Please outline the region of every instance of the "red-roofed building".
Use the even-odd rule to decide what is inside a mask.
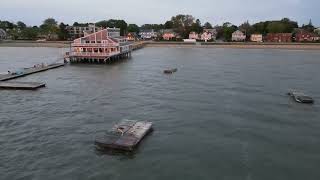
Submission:
[[[292,33],[268,33],[265,39],[267,43],[268,42],[292,42]]]
[[[309,32],[304,30],[299,30],[295,35],[295,41],[298,42],[313,42],[318,41],[320,40],[320,36],[314,33]]]
[[[89,34],[83,37],[74,40],[71,46],[71,50],[67,57],[70,58],[70,61],[80,61],[89,59],[93,59],[99,62],[104,61],[113,56],[117,56],[131,52],[131,44],[127,42],[125,38],[120,36],[120,29],[114,28],[109,28],[101,30],[95,33]]]

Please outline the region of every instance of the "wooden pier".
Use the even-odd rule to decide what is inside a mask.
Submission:
[[[150,132],[152,131],[152,124],[151,122],[139,121],[124,120],[116,124],[112,129],[112,130],[101,136],[98,136],[95,141],[96,146],[101,149],[114,150],[116,150],[133,151],[144,137]]]
[[[69,57],[69,62],[72,63],[82,63],[99,64],[106,64],[114,62],[120,60],[131,58],[131,51],[127,51],[127,52],[120,53],[118,54],[112,55],[106,58],[102,56],[101,57],[93,55],[89,56],[81,56]]]
[[[45,87],[45,84],[44,83],[30,82],[0,82],[0,89],[5,89],[22,90],[35,90],[39,88]]]
[[[52,64],[45,66],[36,67],[26,68],[22,70],[24,71],[8,74],[0,75],[0,81],[6,81],[19,78],[22,77],[33,74],[45,71],[52,69],[58,68],[63,66],[66,64],[60,63],[55,63],[57,64]]]
[[[148,42],[141,41],[139,42],[135,42],[132,46],[132,50],[134,51],[145,47],[147,43]]]

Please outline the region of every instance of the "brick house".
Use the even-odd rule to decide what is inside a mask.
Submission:
[[[232,41],[245,41],[246,40],[246,36],[242,31],[238,30],[232,33]]]
[[[265,39],[267,43],[268,42],[292,42],[292,33],[268,33]]]
[[[309,32],[304,30],[299,30],[295,35],[295,41],[298,42],[313,42],[318,41],[320,40],[320,36],[314,33]]]

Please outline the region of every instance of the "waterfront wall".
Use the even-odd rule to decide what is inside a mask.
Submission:
[[[199,48],[236,48],[259,49],[290,49],[313,50],[320,50],[320,43],[270,43],[262,42],[264,43],[248,42],[223,42],[219,43],[215,42],[206,42],[208,43],[202,42],[195,43],[185,42],[170,42],[172,41],[165,42],[161,41],[157,42],[153,41],[142,41],[134,43],[137,48],[134,49],[139,49],[145,47],[183,47],[188,48],[186,47]],[[4,41],[0,43],[0,47],[47,47],[66,48],[70,48],[70,41],[49,41],[45,42],[27,41]]]

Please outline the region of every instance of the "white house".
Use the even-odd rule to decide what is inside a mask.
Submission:
[[[150,40],[156,38],[157,38],[158,34],[157,32],[156,32],[152,29],[148,30],[141,30],[139,34],[141,38],[142,39],[146,40]]]
[[[316,33],[319,35],[320,35],[320,27],[318,28],[317,28],[313,31]]]
[[[246,40],[246,36],[242,31],[238,30],[233,33],[232,34],[232,41],[245,41]]]
[[[6,31],[5,31],[2,29],[0,29],[0,40],[5,39],[6,39],[7,35]]]
[[[263,38],[262,34],[252,34],[250,38],[251,41],[254,42],[263,42]]]

